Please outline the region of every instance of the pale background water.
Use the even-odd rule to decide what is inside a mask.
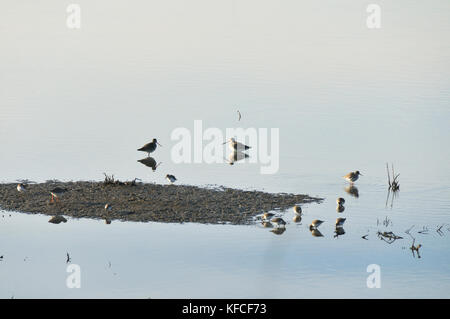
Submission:
[[[195,298],[234,297],[301,298],[305,297],[444,298],[450,297],[450,147],[450,1],[378,1],[382,10],[380,30],[366,28],[366,6],[374,1],[196,1],[77,1],[81,6],[81,30],[66,28],[68,1],[10,2],[0,10],[0,182],[11,182],[24,178],[39,182],[54,178],[62,180],[102,180],[104,171],[122,180],[138,177],[147,182],[165,183],[164,177],[168,172],[177,176],[180,183],[196,185],[216,184],[246,189],[300,193],[326,198],[322,204],[304,205],[305,216],[300,226],[290,222],[280,237],[257,225],[247,226],[113,222],[110,226],[100,221],[70,219],[67,224],[50,225],[46,216],[0,212],[0,226],[0,296],[4,298],[74,298]],[[172,129],[182,127],[193,130],[194,120],[203,120],[203,128],[280,128],[280,170],[274,175],[261,175],[258,164],[174,164],[170,157]],[[386,207],[386,162],[393,162],[400,175],[401,190],[392,207]],[[155,137],[163,146],[153,154],[163,164],[154,172],[136,161],[146,155],[135,150]],[[340,195],[346,198],[346,234],[334,239],[335,199]],[[67,289],[66,251],[82,269],[81,289]],[[356,168],[365,175],[357,182],[360,198],[350,197],[344,190],[346,183],[340,176]],[[366,284],[368,264],[381,266],[381,289],[368,289]],[[404,238],[390,245],[377,239],[376,231],[392,231]],[[323,219],[322,238],[312,237],[306,226],[315,218]],[[414,225],[411,233],[422,246],[420,260],[409,251],[413,239],[403,232]],[[376,224],[387,216],[393,223],[388,227]],[[242,113],[242,120],[237,122],[237,109]],[[416,233],[428,226],[428,234]],[[435,228],[444,224],[440,235]],[[293,218],[290,210],[285,219]]]

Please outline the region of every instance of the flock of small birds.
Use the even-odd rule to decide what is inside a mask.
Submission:
[[[280,217],[276,217],[274,213],[266,212],[261,216],[263,228],[273,227],[272,224],[274,224],[278,227],[271,231],[277,234],[282,234],[285,230],[286,221],[285,221]],[[309,229],[314,237],[321,237],[323,236],[318,229],[320,225],[321,225],[325,222],[318,219],[314,219],[309,226]],[[294,214],[293,221],[297,223],[301,222],[303,213],[301,207],[296,204],[293,208]],[[343,234],[343,226],[347,218],[338,217],[335,222],[336,232],[337,235]],[[352,184],[362,175],[359,171],[354,171],[356,172],[351,172],[342,177]],[[344,205],[346,200],[340,196],[336,201],[337,205],[336,210],[338,213],[342,213],[345,209]]]
[[[278,227],[272,231],[280,235],[284,230],[286,223],[281,217],[277,217],[272,213],[267,212],[262,215],[262,225],[265,227],[272,227],[272,223]],[[226,144],[229,143],[230,149],[234,152],[244,152],[251,148],[250,146],[240,143],[233,138],[231,138],[222,144]],[[156,150],[158,145],[161,146],[158,142],[156,138],[155,139],[136,150],[148,153],[148,158],[150,158],[150,154]],[[50,191],[52,203],[59,200],[68,190],[66,188],[56,187]],[[308,227],[314,236],[322,236],[318,228],[325,221],[314,219]],[[352,185],[356,181],[357,181],[362,174],[358,171],[351,172],[342,177]],[[297,223],[302,221],[302,210],[300,206],[296,205],[293,208],[295,215],[292,220]],[[337,204],[336,210],[340,213],[345,210],[344,204],[346,199],[340,197],[336,200]],[[337,218],[335,223],[336,229],[342,228],[347,218]],[[19,183],[16,189],[20,192],[27,192],[28,185],[24,183]],[[172,185],[177,179],[173,174],[167,174],[165,177],[168,182]],[[66,220],[59,219],[59,215],[57,219],[53,218],[49,222],[55,223],[66,222]],[[105,211],[110,212],[112,209],[112,204],[106,203],[104,207]],[[241,115],[239,111],[238,111],[240,121]]]

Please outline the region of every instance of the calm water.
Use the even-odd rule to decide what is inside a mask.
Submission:
[[[346,1],[339,2],[291,1],[194,1],[140,2],[132,6],[124,2],[112,5],[106,1],[80,2],[83,15],[80,30],[67,29],[65,5],[53,0],[41,5],[17,0],[0,12],[0,150],[1,183],[27,179],[39,182],[54,178],[62,180],[102,180],[104,171],[122,180],[138,177],[147,182],[165,183],[164,175],[173,173],[182,184],[201,185],[215,184],[246,189],[300,193],[326,198],[322,204],[305,205],[302,224],[292,223],[292,210],[284,214],[289,222],[283,235],[276,235],[259,225],[247,226],[113,222],[110,226],[101,221],[71,219],[65,224],[49,225],[47,216],[0,211],[0,298],[62,298],[195,298],[234,297],[301,298],[305,297],[450,298],[450,152],[448,145],[450,138],[450,2],[435,0],[432,4],[406,1],[382,2],[382,29],[372,30],[365,26],[367,2]],[[260,164],[174,164],[171,159],[171,133],[177,126],[193,130],[194,120],[203,120],[203,128],[280,128],[280,169],[275,175],[260,175]],[[161,164],[155,172],[136,161],[146,156],[135,150],[156,136],[162,145],[153,155]],[[401,190],[392,203],[387,203],[385,162],[393,162],[400,175]],[[66,285],[66,252],[81,269],[81,289],[69,289]],[[345,198],[345,234],[334,238],[335,200],[339,195]],[[364,175],[356,184],[360,197],[351,197],[344,189],[348,185],[340,176],[358,168]],[[366,282],[370,263],[381,266],[381,288],[368,289]],[[320,227],[323,237],[313,237],[306,226],[315,218],[327,221]],[[404,238],[388,244],[377,237],[377,231],[391,231]],[[413,239],[422,246],[419,259],[410,252]],[[391,221],[387,227],[382,222],[387,218]],[[237,109],[243,114],[238,123]],[[404,232],[414,225],[409,235]]]

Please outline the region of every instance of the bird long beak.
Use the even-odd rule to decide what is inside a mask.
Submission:
[[[158,145],[162,147],[162,145],[158,142],[156,142]]]

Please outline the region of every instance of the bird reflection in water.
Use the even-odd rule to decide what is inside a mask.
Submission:
[[[273,224],[267,221],[263,221],[262,224],[263,227],[266,228],[272,228],[274,227]]]
[[[359,191],[357,187],[353,185],[350,185],[344,188],[344,190],[350,195],[356,198],[360,197],[359,196]]]
[[[156,160],[152,157],[148,157],[137,161],[148,167],[152,168],[153,171],[155,171],[157,167],[161,164],[161,162],[157,164]]]
[[[313,237],[324,237],[322,233],[317,229],[313,229],[315,228],[311,229],[310,230]]]
[[[230,165],[234,165],[234,163],[239,161],[250,157],[249,155],[240,151],[233,151],[228,157],[228,159],[226,160]]]
[[[286,228],[284,227],[277,227],[273,229],[272,228],[271,232],[277,235],[279,235],[283,234],[286,230]]]
[[[344,231],[343,227],[336,227],[335,232],[334,238],[338,238],[337,237],[345,234],[345,229]]]

